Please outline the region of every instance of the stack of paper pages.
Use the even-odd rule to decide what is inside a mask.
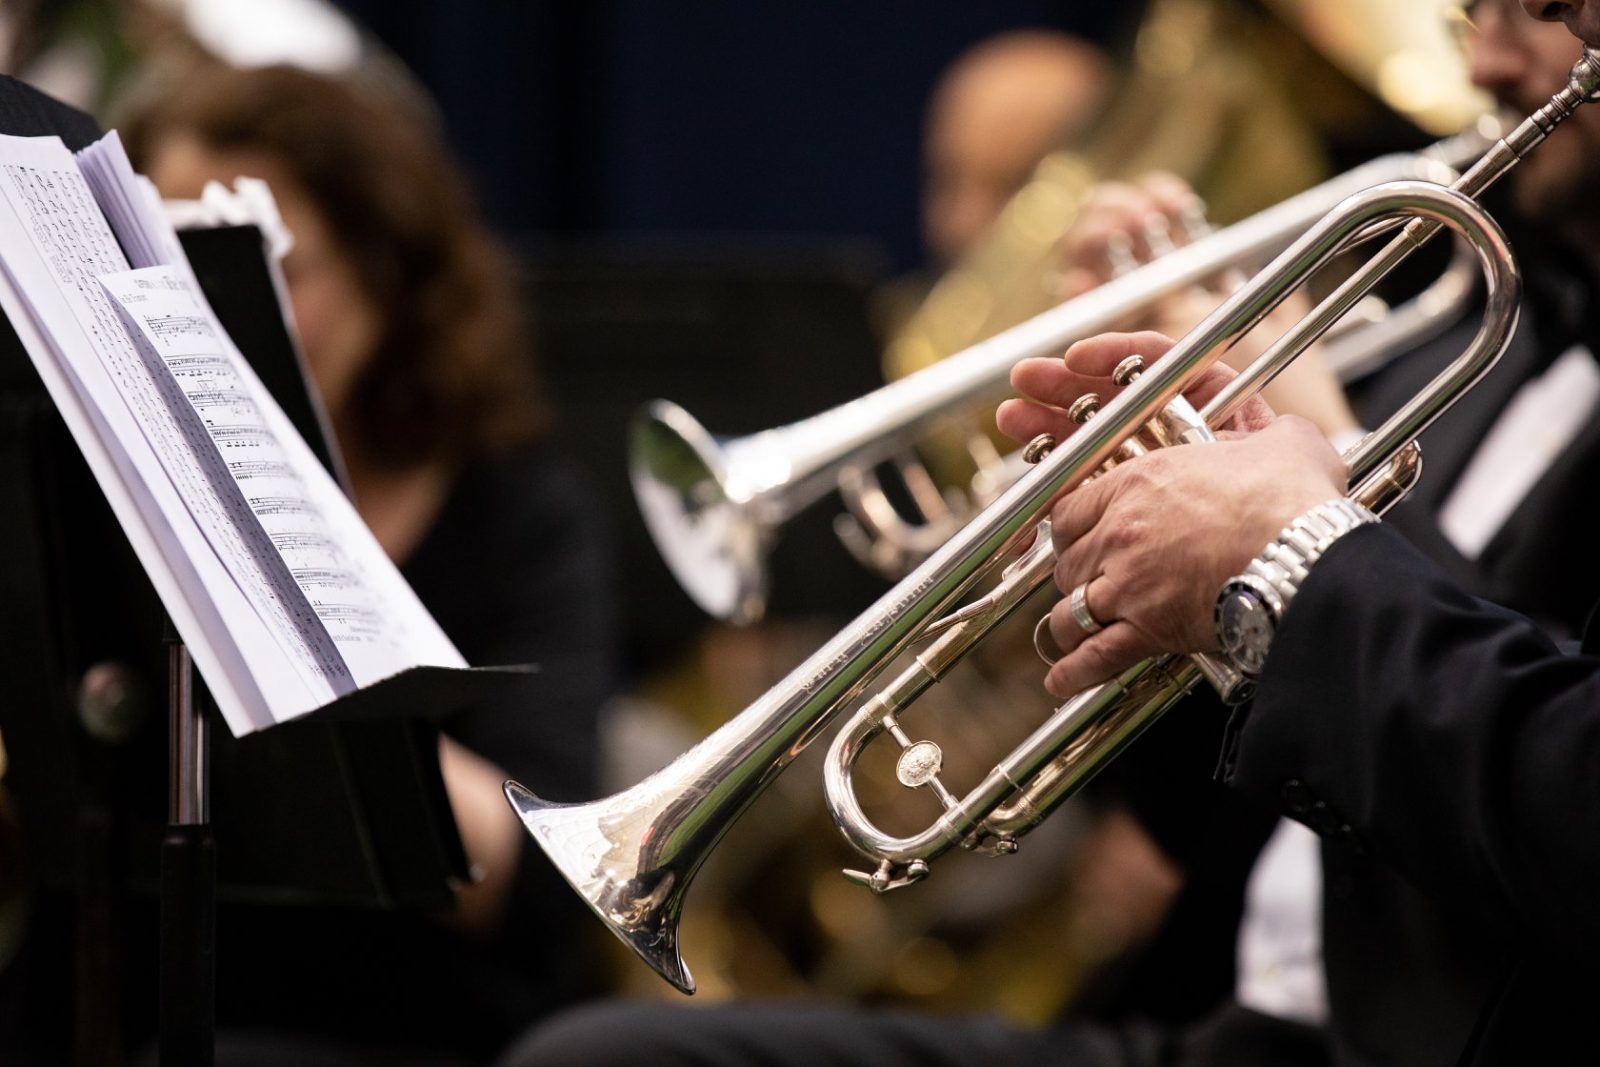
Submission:
[[[151,184],[134,174],[114,133],[74,157],[57,138],[0,137],[0,306],[21,338],[234,733],[241,734],[293,718],[412,666],[466,666],[246,362],[209,309]]]

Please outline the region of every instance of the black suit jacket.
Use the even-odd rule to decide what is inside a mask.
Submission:
[[[1278,633],[1256,701],[1231,722],[1221,772],[1229,784],[1317,830],[1325,839],[1325,941],[1336,1061],[1343,1063],[1589,1063],[1597,1059],[1593,1041],[1600,935],[1600,658],[1564,655],[1542,630],[1519,616],[1468,595],[1394,531],[1381,526],[1360,529],[1335,544],[1312,571]]]
[[[1414,491],[1386,519],[1468,591],[1529,616],[1560,637],[1575,637],[1582,629],[1593,597],[1600,592],[1600,555],[1592,551],[1590,533],[1570,519],[1583,512],[1600,468],[1600,417],[1593,417],[1543,474],[1475,560],[1466,559],[1439,530],[1436,517],[1491,427],[1524,384],[1549,368],[1557,357],[1579,343],[1600,354],[1600,326],[1594,321],[1592,292],[1578,266],[1534,235],[1518,235],[1517,247],[1523,254],[1527,293],[1521,323],[1507,352],[1495,368],[1422,436],[1423,478]],[[1416,394],[1427,381],[1465,349],[1480,321],[1475,311],[1427,344],[1352,387],[1352,401],[1365,425],[1373,427]]]
[[[1305,823],[1324,836],[1324,949],[1332,994],[1334,1052],[1342,1063],[1453,1063],[1464,1055],[1532,1062],[1495,1052],[1495,1041],[1521,1033],[1528,1003],[1550,1003],[1573,986],[1527,978],[1520,966],[1544,973],[1567,961],[1544,958],[1498,910],[1469,907],[1479,896],[1452,872],[1440,886],[1410,874],[1407,857],[1434,870],[1428,852],[1401,848],[1398,867],[1363,837],[1362,829],[1376,818],[1409,819],[1415,802],[1401,791],[1384,794],[1381,809],[1355,816],[1331,793],[1312,789],[1294,760],[1334,759],[1310,733],[1294,751],[1265,740],[1260,773],[1242,775],[1227,761],[1221,776],[1254,796],[1204,788],[1194,754],[1216,743],[1223,713],[1201,698],[1170,714],[1110,776],[1149,829],[1188,873],[1188,884],[1154,946],[1126,966],[1094,1012],[1115,1016],[1151,1016],[1177,1023],[1197,1018],[1234,988],[1233,953],[1246,878],[1278,811]],[[1371,760],[1397,784],[1421,791],[1437,786],[1350,709],[1412,654],[1406,631],[1441,639],[1422,627],[1432,593],[1452,585],[1533,617],[1554,634],[1576,634],[1600,588],[1600,561],[1590,531],[1577,521],[1600,466],[1600,419],[1593,420],[1542,477],[1477,560],[1466,560],[1437,529],[1436,515],[1484,436],[1519,388],[1575,343],[1600,335],[1587,315],[1589,288],[1551,250],[1524,238],[1518,247],[1531,251],[1523,324],[1501,364],[1423,436],[1424,478],[1415,493],[1389,516],[1379,542],[1393,550],[1396,529],[1434,561],[1427,567],[1409,549],[1396,555],[1399,581],[1352,561],[1346,581],[1385,586],[1395,618],[1380,616],[1365,639],[1390,656],[1383,668],[1357,660],[1363,649],[1339,612],[1296,607],[1293,624],[1305,650],[1302,657],[1275,647],[1263,722],[1294,722],[1292,708],[1308,694],[1351,747],[1338,754],[1349,761]],[[1376,425],[1465,348],[1479,321],[1472,315],[1359,386],[1354,399],[1366,425]],[[1238,718],[1226,751],[1235,759],[1249,719]],[[1430,816],[1415,826],[1437,847]],[[1414,587],[1412,569],[1430,576],[1425,588]],[[1559,1033],[1541,1025],[1537,1037]],[[1321,1063],[1319,1053],[1298,1062]]]

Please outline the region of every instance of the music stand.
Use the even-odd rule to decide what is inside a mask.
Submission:
[[[185,652],[173,641],[163,648],[164,617],[159,603],[9,324],[0,318],[0,547],[10,562],[0,582],[8,606],[0,631],[0,678],[13,698],[0,703],[0,725],[11,761],[6,783],[18,800],[28,861],[36,883],[73,886],[77,898],[76,1061],[118,1059],[119,1031],[109,946],[116,941],[114,895],[121,887],[162,890],[161,1050],[163,1063],[211,1063],[214,1022],[214,903],[217,890],[243,900],[438,909],[452,902],[451,884],[470,875],[439,772],[436,725],[413,717],[416,707],[441,717],[497,690],[517,675],[498,671],[417,668],[348,696],[303,719],[239,741],[224,732],[208,740],[208,695],[191,681]],[[185,235],[185,247],[218,316],[318,457],[335,469],[267,272],[259,233],[248,226]],[[0,78],[0,133],[58,135],[75,151],[100,135],[93,121],[10,78]],[[163,744],[150,696],[168,688],[173,762],[166,782],[157,770]],[[215,851],[212,827],[226,848]]]

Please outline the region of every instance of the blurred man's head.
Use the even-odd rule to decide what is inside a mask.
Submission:
[[[1082,135],[1100,106],[1110,77],[1109,63],[1099,48],[1066,34],[1044,31],[1026,31],[1003,34],[980,43],[956,61],[940,80],[929,109],[925,146],[924,237],[929,256],[941,267],[950,265],[989,229],[1010,197],[1025,184],[1039,161],[1053,149]]]
[[[1514,0],[1476,0],[1462,5],[1466,18],[1464,41],[1473,82],[1493,94],[1500,104],[1520,117],[1542,106],[1566,84],[1567,73],[1583,47],[1562,24],[1530,20]],[[1510,174],[1513,202],[1520,216],[1548,228],[1578,229],[1577,237],[1600,230],[1600,205],[1593,192],[1600,184],[1600,105],[1588,105],[1581,109]]]
[[[1559,21],[1565,24],[1570,33],[1584,41],[1588,46],[1600,48],[1600,4],[1592,0],[1521,0],[1521,5],[1528,14],[1545,21]]]

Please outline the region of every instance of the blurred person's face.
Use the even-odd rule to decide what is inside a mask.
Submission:
[[[272,154],[248,150],[216,150],[191,137],[179,135],[158,143],[147,174],[166,198],[198,198],[206,182],[214,180],[230,185],[240,175],[259,178],[269,183],[284,222],[295,240],[282,265],[303,354],[330,414],[337,421],[345,409],[357,377],[372,358],[380,335],[379,313],[359,284],[354,268],[334,242],[321,212],[281,160]]]
[[[1562,24],[1531,20],[1513,0],[1477,0],[1462,5],[1467,21],[1462,33],[1473,81],[1520,118],[1542,106],[1566,84],[1566,75],[1583,47]],[[1600,203],[1595,203],[1594,192],[1600,185],[1600,105],[1586,105],[1510,173],[1513,202],[1520,215],[1545,227],[1600,225]]]
[[[1050,151],[1080,136],[1098,109],[1108,75],[1104,58],[1089,45],[1025,39],[988,51],[962,65],[942,82],[930,110],[925,147],[923,202],[924,243],[931,259],[941,268],[949,267],[987,233],[1011,198],[1030,179],[1036,166]]]
[[[1592,0],[1521,0],[1521,7],[1532,17],[1563,22],[1571,34],[1579,38],[1592,47],[1600,48],[1600,4]]]
[[[1051,147],[1047,138],[1023,135],[1015,126],[976,122],[963,122],[941,130],[929,146],[927,175],[924,194],[925,244],[938,267],[949,267],[975,244],[994,223],[1009,199],[1025,184],[1040,159]]]

